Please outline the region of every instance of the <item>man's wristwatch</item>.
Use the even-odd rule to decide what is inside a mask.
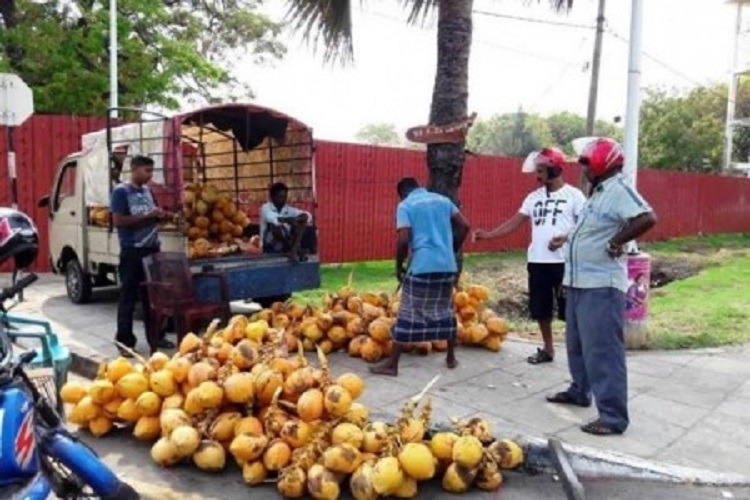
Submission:
[[[607,251],[611,253],[616,253],[620,251],[621,249],[621,245],[615,245],[611,240],[607,242]]]

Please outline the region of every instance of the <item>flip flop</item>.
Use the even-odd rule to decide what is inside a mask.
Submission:
[[[562,404],[583,407],[585,408],[591,406],[591,401],[582,402],[578,400],[573,398],[567,391],[563,391],[546,397],[546,400],[551,403]]]
[[[163,349],[174,349],[176,345],[172,342],[166,339],[162,338],[157,344],[157,347]]]
[[[117,349],[119,353],[122,357],[130,359],[134,358],[134,355],[129,351],[122,348],[118,346],[116,346]],[[135,350],[135,346],[130,349]]]
[[[535,354],[527,358],[528,363],[535,365],[543,363],[551,362],[555,359],[550,353],[543,349],[538,348]]]
[[[623,431],[612,427],[602,422],[599,418],[580,427],[582,431],[593,435],[602,436],[620,435],[623,434]]]

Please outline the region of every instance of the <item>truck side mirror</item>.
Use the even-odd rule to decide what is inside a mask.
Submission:
[[[50,197],[49,193],[38,200],[37,206],[40,208],[45,208],[49,206],[50,204]]]

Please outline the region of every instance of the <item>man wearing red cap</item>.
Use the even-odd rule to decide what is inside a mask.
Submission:
[[[582,192],[578,189],[565,183],[562,174],[565,163],[564,154],[557,148],[546,148],[534,156],[533,163],[538,182],[543,185],[528,195],[515,215],[492,230],[477,230],[474,236],[479,241],[512,234],[527,221],[531,222],[532,234],[531,242],[528,251],[528,262],[529,308],[531,318],[537,321],[543,338],[543,348],[538,348],[535,354],[528,358],[529,363],[536,364],[554,361],[554,348],[552,331],[555,301],[559,318],[565,320],[565,300],[562,287],[565,257],[562,249],[549,250],[549,243],[555,237],[568,234],[572,230],[586,200]]]
[[[546,397],[548,402],[585,407],[590,406],[593,393],[599,417],[582,426],[581,431],[596,435],[622,434],[629,425],[627,393],[627,376],[624,337],[624,320],[628,285],[627,272],[627,260],[623,248],[625,244],[640,237],[656,224],[656,217],[650,206],[622,175],[624,156],[622,147],[612,139],[600,138],[592,141],[584,147],[578,160],[592,186],[591,193],[577,225],[570,234],[557,236],[550,243],[550,250],[556,250],[567,244],[564,284],[566,288],[567,308],[566,345],[572,382],[566,390]]]

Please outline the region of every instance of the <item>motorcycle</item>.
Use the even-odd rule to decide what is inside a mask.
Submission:
[[[121,481],[101,460],[92,449],[65,429],[63,421],[53,406],[39,391],[24,369],[37,356],[34,351],[25,352],[14,358],[12,344],[6,332],[8,319],[4,302],[16,295],[38,278],[31,273],[13,285],[0,291],[0,498],[7,498],[29,500],[46,499],[52,492],[61,499],[78,498],[96,498],[118,500],[135,500],[141,497],[130,485]]]

